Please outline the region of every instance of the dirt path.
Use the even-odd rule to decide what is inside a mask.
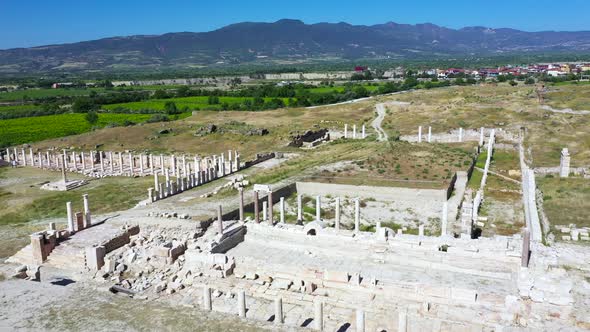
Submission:
[[[378,136],[377,140],[380,141],[386,141],[388,140],[388,136],[381,126],[382,122],[383,121],[386,114],[386,112],[385,103],[381,103],[376,105],[377,117],[372,121],[371,125],[375,130]]]

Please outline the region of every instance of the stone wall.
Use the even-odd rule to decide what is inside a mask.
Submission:
[[[325,196],[329,195],[337,197],[350,197],[371,198],[394,201],[399,200],[405,201],[410,200],[428,201],[429,203],[438,202],[443,203],[447,198],[447,189],[418,189],[398,187],[362,186],[308,182],[296,182],[297,193],[312,196]]]

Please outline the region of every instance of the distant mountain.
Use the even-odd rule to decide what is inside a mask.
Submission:
[[[283,20],[272,23],[256,23],[248,22],[233,24],[214,31],[197,33],[187,32],[109,38],[68,44],[0,50],[0,73],[75,71],[175,68],[191,68],[216,64],[232,64],[262,61],[305,62],[313,59],[404,58],[450,57],[460,55],[480,55],[485,56],[521,52],[533,54],[551,52],[576,53],[590,50],[590,31],[574,32],[557,32],[553,31],[527,32],[511,29],[493,29],[482,27],[468,27],[456,30],[429,24],[408,25],[391,22],[372,26],[351,25],[346,23],[329,23],[307,24],[297,20]]]

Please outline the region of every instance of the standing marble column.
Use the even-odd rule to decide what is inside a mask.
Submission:
[[[280,223],[285,223],[285,202],[284,197],[280,197]]]
[[[273,214],[273,195],[272,191],[269,191],[268,194],[268,222],[270,226],[274,225]]]
[[[432,128],[430,125],[428,128],[428,143],[431,143],[432,141]]]
[[[366,137],[365,125],[363,123],[362,128],[362,139],[365,139]]]
[[[483,146],[484,142],[484,127],[482,127],[480,128],[480,132],[479,145],[480,147]]]
[[[222,210],[222,206],[220,205],[218,205],[217,215],[218,219],[217,217],[218,234],[223,234],[223,227]]]
[[[259,202],[259,196],[258,191],[254,191],[254,211],[255,223],[260,223],[260,219]]]
[[[262,203],[262,221],[267,221],[267,211],[268,205],[266,200],[263,200]]]
[[[119,170],[122,176],[123,172],[123,154],[122,152],[118,152],[119,166]]]
[[[211,311],[212,309],[212,305],[211,288],[207,286],[204,286],[203,291],[203,308],[204,310]]]
[[[22,152],[23,166],[27,166],[26,155],[25,149],[23,147],[21,151]]]
[[[108,155],[109,159],[109,167],[111,175],[115,174],[114,173],[114,167],[113,152],[111,151],[110,150]]]
[[[129,161],[129,166],[130,172],[130,176],[133,176],[134,172],[134,158],[132,154],[130,152],[128,157]]]
[[[421,143],[422,141],[422,126],[419,126],[418,129],[418,143]]]
[[[183,177],[187,177],[188,176],[187,167],[186,159],[185,155],[182,155],[182,163],[183,173],[182,175]]]
[[[104,174],[104,168],[103,153],[102,151],[98,151],[100,164],[101,173]]]
[[[166,197],[170,196],[171,194],[171,187],[170,174],[168,168],[166,168],[164,169],[165,175],[166,195]]]
[[[156,191],[159,191],[159,181],[158,172],[154,172],[154,187]]]
[[[91,226],[92,225],[91,218],[91,213],[89,207],[89,205],[88,194],[84,194],[83,197],[84,214],[85,218],[85,228],[87,228]]]
[[[338,230],[340,229],[340,218],[341,213],[340,198],[338,197],[334,200],[336,200],[335,205],[335,229]]]
[[[77,157],[75,152],[72,152],[73,167],[74,171],[77,171]]]
[[[67,182],[66,169],[66,165],[65,158],[62,154],[61,158],[62,158],[61,168],[62,174],[62,181],[64,182],[64,186]]]
[[[297,197],[297,221],[303,221],[302,214],[302,195],[298,194]]]
[[[347,136],[348,128],[348,124],[345,124],[344,127],[344,137],[346,140]]]
[[[154,164],[154,159],[153,154],[149,154],[149,163],[150,171],[153,175],[155,171]]]
[[[164,172],[165,164],[165,160],[163,155],[161,153],[160,155],[160,171],[163,172]]]
[[[70,233],[74,233],[75,229],[74,222],[74,218],[71,201],[66,203],[67,214],[67,218],[68,230]]]
[[[282,298],[279,297],[275,299],[275,319],[274,321],[279,324],[283,324],[284,322],[284,316],[283,311]]]
[[[356,139],[356,125],[353,125],[353,131],[352,138],[355,139]]]
[[[317,222],[321,221],[321,198],[318,194],[318,196],[316,196],[316,220]]]
[[[177,176],[176,173],[177,169],[176,171],[177,166],[176,159],[175,155],[172,155],[171,158],[171,164],[172,172],[172,176]]]
[[[244,191],[242,187],[241,187],[238,189],[239,193],[239,220],[240,222],[244,222]]]
[[[463,128],[459,128],[459,135],[458,139],[459,137],[459,142],[462,142],[463,140]]]
[[[35,166],[34,158],[34,154],[32,149],[29,149],[29,153],[32,167],[33,166]]]
[[[245,291],[241,290],[239,291],[238,292],[238,313],[240,317],[245,318],[246,316],[246,308]]]
[[[319,302],[315,302],[314,307],[314,318],[313,320],[314,324],[314,328],[319,331],[323,331],[323,302],[317,301]]]
[[[144,173],[144,156],[145,155],[141,154],[139,156],[139,161],[140,175],[143,175]]]
[[[86,169],[86,163],[85,158],[84,151],[81,151],[81,157],[82,171],[84,172]]]
[[[356,312],[356,332],[365,332],[365,314],[363,310],[359,309]]]
[[[355,233],[361,232],[360,231],[360,202],[359,198],[355,198]]]

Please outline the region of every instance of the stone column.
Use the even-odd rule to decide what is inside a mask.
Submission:
[[[172,172],[172,176],[176,176],[176,159],[175,155],[172,155],[171,158],[171,164]]]
[[[29,153],[32,167],[33,166],[35,166],[34,158],[34,154],[32,149],[29,149]]]
[[[365,139],[366,137],[365,125],[363,123],[362,128],[362,139]]]
[[[182,155],[182,159],[183,175],[181,176],[187,177],[188,175],[186,159],[186,156],[184,155]]]
[[[419,236],[423,237],[424,235],[424,225],[419,225],[419,229],[418,227],[419,232]]]
[[[446,200],[443,204],[442,216],[441,229],[441,236],[445,236],[447,233],[448,212],[448,203]]]
[[[211,288],[207,286],[204,286],[203,291],[203,308],[204,310],[211,311],[212,309],[212,303],[211,292]]]
[[[340,229],[340,217],[341,219],[340,213],[341,215],[340,199],[338,196],[335,200],[335,229],[338,230]]]
[[[157,170],[155,173],[154,171],[154,182],[155,190],[158,191],[159,191],[159,178]]]
[[[314,329],[319,331],[323,331],[323,302],[317,301],[319,302],[315,302],[314,307],[314,318],[313,323],[314,321]]]
[[[281,299],[280,297],[275,299],[275,319],[274,321],[279,324],[283,324],[284,322],[283,308],[282,301],[282,297]]]
[[[267,209],[268,205],[266,200],[263,200],[262,205],[262,213],[263,211],[262,221],[267,221]]]
[[[428,128],[428,143],[431,143],[432,141],[432,129],[430,125]]]
[[[134,164],[133,166],[134,160],[133,156],[130,152],[129,154],[129,163],[130,175],[133,176],[134,170],[134,166],[133,168]]]
[[[316,196],[316,221],[321,221],[321,198],[318,194],[318,196]]]
[[[285,204],[284,197],[280,197],[280,223],[285,223]]]
[[[47,167],[50,169],[52,167],[50,155],[48,151],[46,153]]]
[[[109,168],[112,176],[114,173],[114,167],[113,152],[111,151],[110,150],[108,155],[109,157]]]
[[[398,332],[406,332],[407,330],[407,314],[406,310],[400,309],[400,310],[398,313]]]
[[[254,191],[254,213],[255,223],[260,223],[260,218],[259,201],[259,195],[257,191]]]
[[[459,142],[463,142],[463,128],[459,128]]]
[[[62,150],[63,154],[63,165],[66,170],[69,166],[67,152],[65,149]],[[23,155],[24,157],[24,149],[22,149]],[[22,164],[25,166],[26,166],[26,164]]]
[[[527,268],[529,264],[530,248],[530,231],[526,228],[523,235],[523,243],[521,257],[521,266]]]
[[[360,202],[359,198],[355,198],[355,233],[361,232],[360,231]]]
[[[152,187],[148,188],[148,199],[150,203],[155,201],[154,196],[154,188],[150,188]]]
[[[198,162],[196,155],[193,160],[194,164],[194,186],[198,186],[200,184],[199,179],[200,167],[199,160]]]
[[[153,174],[155,172],[154,159],[153,154],[149,154],[149,162],[150,172]]]
[[[269,191],[268,194],[268,222],[270,226],[274,225],[273,210],[273,198],[272,191]]]
[[[220,205],[218,205],[217,216],[218,232],[219,234],[223,234],[223,227],[222,210],[222,206]]]
[[[239,193],[239,220],[240,222],[244,222],[244,191],[242,187],[241,187],[238,189]]]
[[[235,166],[236,172],[240,170],[240,157],[238,153],[237,152],[236,150],[235,157]]]
[[[140,175],[143,175],[144,171],[144,156],[145,155],[141,154],[139,156],[139,161]]]
[[[418,143],[421,143],[422,141],[422,126],[419,126],[418,129]]]
[[[353,132],[352,136],[354,136],[351,138],[356,139],[356,125],[353,125]]]
[[[65,157],[62,155],[61,172],[62,170],[62,181],[64,182],[64,186],[67,182],[66,169],[66,164]]]
[[[245,318],[246,316],[246,308],[245,291],[241,290],[239,291],[238,292],[238,313],[240,317]]]
[[[170,196],[171,194],[171,184],[169,170],[170,169],[166,168],[164,169],[165,177],[166,193],[166,197]]]
[[[103,153],[102,151],[98,151],[100,164],[101,173],[104,174],[104,168]]]
[[[345,124],[344,127],[344,137],[346,140],[347,136],[348,128],[348,124]]]
[[[484,127],[482,127],[480,128],[480,132],[479,145],[480,147],[483,146],[484,142]]]
[[[165,166],[165,160],[163,155],[161,153],[160,155],[160,169],[163,173],[164,172]]]
[[[159,199],[162,199],[166,197],[166,192],[165,183],[159,183],[158,191],[158,195]]]
[[[297,221],[303,221],[302,214],[302,195],[298,194],[297,197]]]
[[[120,152],[118,153],[119,165],[119,170],[122,176],[123,172],[123,157],[122,152]]]
[[[66,203],[67,214],[67,218],[68,230],[71,234],[74,233],[75,229],[74,217],[72,207],[71,201]]]
[[[362,309],[358,309],[356,312],[356,332],[365,332],[365,314],[363,310]]]
[[[569,177],[570,169],[570,159],[571,159],[568,148],[563,148],[561,152],[560,165],[560,177]]]
[[[27,166],[26,155],[25,149],[23,147],[21,151],[22,152],[23,166]]]
[[[38,152],[38,163],[40,168],[43,168],[43,161],[41,152]]]
[[[90,227],[92,225],[91,220],[91,213],[89,207],[89,205],[88,194],[84,194],[83,196],[84,214],[86,222],[85,227],[86,228]]]

